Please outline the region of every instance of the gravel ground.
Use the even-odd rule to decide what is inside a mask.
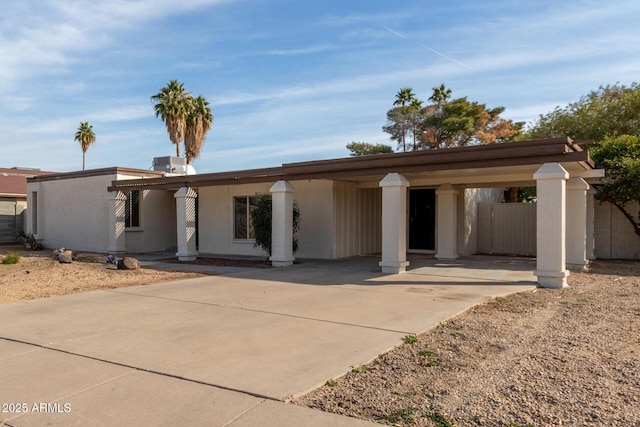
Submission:
[[[296,400],[296,404],[391,425],[408,426],[640,426],[640,262],[595,261],[588,273],[572,273],[569,277],[570,288],[559,290],[539,289],[493,300],[445,322],[434,330],[405,341],[403,345],[365,365]]]
[[[70,294],[95,290],[116,288],[141,285],[148,285],[156,283],[189,278],[202,277],[203,274],[153,270],[144,268],[136,270],[117,270],[115,266],[105,264],[106,254],[78,253],[78,259],[70,264],[61,264],[53,259],[53,254],[51,250],[36,251],[26,251],[20,246],[1,245],[0,248],[0,303]],[[21,256],[20,263],[7,265],[1,263],[2,259],[9,253],[17,253]]]

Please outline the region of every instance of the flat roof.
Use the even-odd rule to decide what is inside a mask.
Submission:
[[[388,173],[418,173],[442,171],[458,171],[466,169],[482,169],[529,165],[539,165],[551,162],[579,164],[580,170],[589,171],[595,167],[587,152],[569,138],[552,138],[535,140],[409,152],[360,156],[284,164],[278,167],[201,174],[113,181],[109,191],[126,191],[142,189],[177,189],[183,187],[199,187],[236,184],[314,179],[355,180],[364,177],[382,177]]]
[[[147,176],[152,177],[159,177],[164,176],[164,172],[122,167],[108,167],[110,168],[93,169],[82,171],[78,171],[62,173],[52,173],[47,175],[30,177],[27,181],[30,182],[38,182],[60,180],[88,177],[110,175],[119,174],[123,174],[143,177]]]

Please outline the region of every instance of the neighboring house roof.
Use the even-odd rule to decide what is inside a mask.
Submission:
[[[279,167],[227,172],[143,179],[114,181],[108,191],[118,190],[123,191],[138,189],[176,189],[182,187],[198,187],[247,183],[272,182],[279,180],[331,179],[356,181],[379,180],[388,173],[395,172],[408,175],[428,173],[432,176],[453,177],[456,181],[473,183],[478,175],[487,172],[509,174],[513,177],[514,172],[519,172],[523,181],[531,181],[533,174],[539,165],[550,162],[557,162],[577,173],[587,174],[596,167],[587,152],[569,138],[547,139],[421,151],[363,156],[285,164]]]
[[[8,168],[0,168],[0,197],[10,197],[25,198],[27,193],[27,178],[42,175],[52,174],[53,172],[44,171],[32,169]]]

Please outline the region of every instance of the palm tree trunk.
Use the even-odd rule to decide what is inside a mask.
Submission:
[[[176,156],[179,157],[180,157],[180,152],[179,143],[174,145],[176,145]]]
[[[82,169],[84,172],[85,168],[85,152],[83,149],[83,158]]]

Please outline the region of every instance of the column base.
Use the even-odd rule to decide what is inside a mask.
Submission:
[[[197,258],[198,253],[183,253],[177,252],[176,255],[177,256],[179,261],[195,261]]]
[[[383,261],[379,261],[379,265],[381,268],[382,273],[389,274],[397,274],[402,273],[406,271],[406,267],[410,265],[408,261],[397,262]]]
[[[271,261],[273,267],[285,267],[293,265],[295,259],[288,260],[276,259],[274,257],[270,257],[268,261]]]
[[[569,274],[569,271],[562,271],[558,272],[544,271],[537,270],[533,273],[538,277],[538,287],[545,288],[567,288],[568,286],[566,278]]]
[[[459,254],[455,253],[456,254],[451,254],[437,253],[435,256],[436,259],[451,260],[459,259]]]
[[[590,263],[587,259],[587,261],[581,262],[571,262],[567,261],[567,269],[571,271],[578,272],[583,272],[587,271]]]

